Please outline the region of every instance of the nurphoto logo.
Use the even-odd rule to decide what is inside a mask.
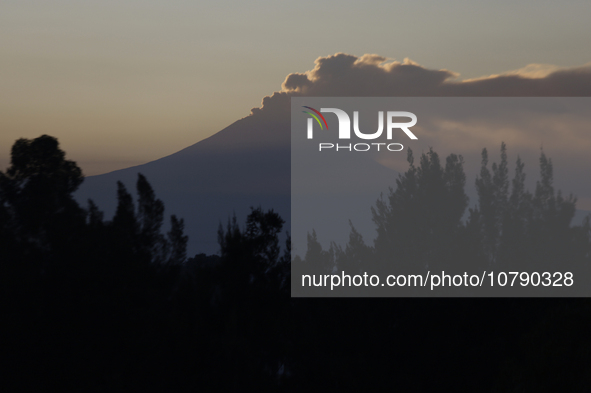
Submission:
[[[307,120],[307,139],[314,139],[314,119],[321,130],[328,129],[328,124],[322,113],[332,113],[336,115],[339,124],[338,131],[338,136],[339,140],[346,139],[351,139],[351,121],[349,115],[343,110],[336,108],[320,108],[320,111],[308,106],[303,106],[308,111],[301,111],[311,116]],[[400,129],[412,140],[418,139],[409,128],[417,124],[417,116],[411,112],[401,111],[387,111],[386,118],[386,135],[388,140],[392,140],[393,136],[393,130]],[[319,151],[332,149],[354,151],[367,151],[371,150],[373,145],[379,152],[381,145],[386,145],[387,150],[392,151],[402,151],[403,145],[399,143],[362,143],[342,145],[331,143],[319,143]],[[365,140],[374,140],[380,137],[384,130],[384,111],[378,111],[378,131],[371,133],[365,133],[360,131],[359,124],[359,111],[353,111],[353,131],[358,138]],[[403,122],[395,121],[396,118],[407,118],[411,121]]]

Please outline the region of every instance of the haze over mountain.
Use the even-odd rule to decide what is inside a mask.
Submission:
[[[305,73],[289,74],[282,85],[282,90],[264,98],[261,108],[254,108],[250,115],[237,121],[214,135],[174,154],[146,164],[86,178],[76,196],[83,205],[91,197],[105,213],[107,218],[111,217],[116,207],[116,181],[122,181],[133,194],[138,173],[144,174],[166,206],[165,215],[175,214],[185,220],[185,231],[189,236],[189,256],[198,252],[213,253],[218,251],[216,232],[220,222],[225,224],[234,211],[241,223],[251,207],[273,208],[287,221],[285,229],[289,229],[290,217],[290,98],[294,96],[391,96],[410,97],[414,96],[509,97],[583,97],[591,95],[591,66],[563,69],[547,66],[531,65],[521,70],[465,81],[456,81],[457,73],[445,70],[431,70],[406,59],[401,63],[376,55],[366,55],[359,57],[341,53],[331,56],[318,58],[314,69]],[[394,183],[396,170],[373,162],[366,170],[380,171]],[[472,149],[476,154],[485,146],[483,136],[476,136],[462,149]],[[582,138],[571,153],[583,155],[590,148],[588,138]],[[536,164],[528,161],[530,177]],[[466,182],[470,187],[473,183],[473,178],[469,176]],[[564,167],[578,173],[581,169]],[[384,185],[375,185],[375,191],[379,190]],[[519,146],[509,145],[510,150]]]

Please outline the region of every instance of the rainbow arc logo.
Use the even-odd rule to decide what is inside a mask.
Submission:
[[[303,107],[308,109],[314,112],[314,113],[307,111],[302,111],[302,112],[310,115],[317,121],[321,128],[322,130],[323,128],[323,126],[318,117],[319,116],[323,121],[328,131],[328,126],[326,121],[323,115],[317,110],[311,107],[305,106],[303,106]]]

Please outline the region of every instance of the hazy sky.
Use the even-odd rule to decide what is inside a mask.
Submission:
[[[262,98],[278,90],[288,73],[312,70],[316,58],[342,52],[358,55],[373,53],[399,60],[407,57],[431,69],[446,69],[459,73],[461,80],[523,68],[532,63],[571,67],[591,62],[589,17],[591,10],[590,1],[451,1],[375,2],[327,1],[322,2],[298,1],[203,2],[174,0],[162,1],[76,1],[54,0],[50,1],[0,0],[0,169],[7,167],[10,147],[18,137],[33,138],[45,133],[58,137],[69,158],[76,160],[88,176],[147,162],[172,153],[215,133],[259,106]]]

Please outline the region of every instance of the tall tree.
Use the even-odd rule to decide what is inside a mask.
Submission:
[[[553,167],[551,159],[548,159],[542,150],[540,157],[540,180],[536,181],[536,186],[532,201],[532,216],[530,228],[531,238],[531,248],[530,255],[535,258],[535,265],[541,267],[543,266],[549,268],[554,265],[556,260],[564,260],[564,268],[573,263],[579,263],[580,256],[574,255],[573,251],[577,248],[571,243],[573,232],[577,230],[570,226],[575,213],[576,198],[572,194],[564,198],[561,191],[555,192],[553,185]]]
[[[464,191],[465,177],[462,157],[452,154],[447,157],[445,167],[442,166],[438,154],[431,149],[428,153],[422,155],[418,168],[414,164],[414,159],[411,149],[408,154],[409,169],[396,180],[396,190],[391,189],[387,200],[380,198],[372,210],[373,220],[377,227],[377,236],[375,242],[375,249],[377,261],[382,267],[387,268],[393,264],[403,270],[421,271],[436,268],[455,258],[454,253],[457,248],[458,236],[462,227],[461,219],[468,203],[468,199]]]
[[[186,258],[186,252],[188,240],[188,236],[184,235],[184,219],[178,219],[175,215],[171,215],[171,228],[168,234],[168,241],[170,245],[170,255],[167,261],[170,264],[175,265],[179,265],[185,262]]]
[[[499,164],[492,163],[492,175],[488,168],[488,154],[486,149],[483,149],[480,176],[476,178],[476,188],[479,199],[478,208],[481,225],[482,245],[487,269],[497,265],[498,255],[502,233],[502,222],[505,217],[508,206],[508,195],[509,185],[507,161],[506,146],[504,142],[501,145],[501,160]]]
[[[152,257],[152,262],[159,264],[164,263],[168,253],[168,244],[160,231],[163,223],[164,213],[164,205],[161,200],[156,199],[154,191],[143,174],[139,173],[136,185],[138,197],[138,202],[137,215],[139,227],[139,233],[141,245]]]
[[[65,153],[59,148],[59,144],[56,138],[46,135],[31,140],[22,138],[16,141],[11,150],[11,165],[5,173],[0,172],[0,201],[4,206],[6,220],[9,216],[15,225],[13,229],[18,239],[46,248],[51,244],[64,239],[60,236],[65,234],[68,228],[79,226],[83,224],[85,214],[73,198],[72,194],[79,186],[83,180],[82,172],[75,162],[65,159]]]
[[[373,248],[367,245],[366,244],[361,234],[356,230],[351,221],[349,223],[351,230],[348,241],[343,251],[341,247],[334,245],[332,247],[335,251],[336,264],[339,270],[347,273],[348,274],[361,274],[364,266],[366,266],[373,258]]]

